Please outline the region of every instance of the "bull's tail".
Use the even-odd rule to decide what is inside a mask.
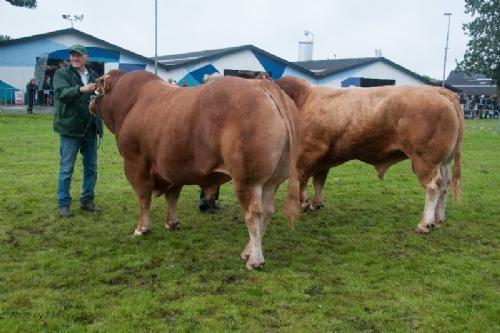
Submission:
[[[285,94],[278,88],[277,94],[272,94],[268,89],[264,89],[274,102],[284,122],[287,132],[289,140],[289,160],[288,171],[289,175],[286,201],[285,199],[284,211],[288,221],[289,225],[293,225],[299,213],[299,186],[298,173],[296,168],[296,164],[298,156],[298,147],[299,141],[298,136],[298,132],[295,126],[298,114],[295,104],[293,102],[287,103]],[[274,97],[278,94],[278,98]]]
[[[290,225],[293,225],[299,213],[299,209],[300,193],[298,173],[296,168],[297,154],[297,148],[291,148],[290,151],[289,174],[287,193],[287,197],[285,202],[284,211]],[[290,140],[290,146],[295,145],[294,141],[298,140]]]
[[[455,146],[454,162],[452,170],[453,199],[455,202],[459,202],[460,198],[461,190],[461,149],[464,137],[464,113],[459,100],[458,96],[448,90],[444,88],[439,88],[439,92],[452,102],[458,119],[459,125],[457,140]]]
[[[456,145],[455,150],[455,154],[454,163],[452,171],[453,197],[455,202],[459,202],[460,198],[461,190],[461,152],[464,135],[464,114],[461,106],[457,97],[455,95],[454,101],[454,105],[456,110],[459,123],[459,131]]]

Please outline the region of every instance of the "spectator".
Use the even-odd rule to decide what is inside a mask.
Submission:
[[[44,94],[44,103],[47,107],[47,105],[51,105],[53,104],[52,99],[53,91],[52,82],[50,76],[47,76],[43,86]]]
[[[35,84],[35,80],[33,79],[31,79],[26,86],[26,91],[28,99],[28,103],[27,114],[33,114],[33,107],[35,99],[36,93],[38,89],[37,85]]]

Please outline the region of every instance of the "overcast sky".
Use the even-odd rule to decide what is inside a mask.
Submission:
[[[382,49],[383,56],[413,71],[439,79],[442,77],[447,21],[444,12],[452,12],[446,76],[455,65],[455,59],[462,60],[468,39],[462,29],[462,24],[472,19],[464,13],[464,0],[234,0],[158,0],[158,54],[163,55],[251,44],[290,61],[297,61],[299,40],[305,40],[304,29],[310,30],[314,35],[314,59],[370,57],[375,55],[375,49]],[[60,14],[84,14],[84,21],[75,23],[75,28],[99,38],[145,56],[154,56],[154,0],[127,1],[113,0],[39,0],[37,8],[32,10],[12,6],[4,0],[0,0],[0,33],[16,38],[68,28],[71,22],[62,19]]]

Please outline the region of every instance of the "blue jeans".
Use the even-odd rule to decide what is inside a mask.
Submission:
[[[59,207],[69,207],[72,200],[70,193],[71,182],[76,158],[79,151],[82,155],[83,161],[83,181],[80,199],[82,203],[86,200],[94,198],[94,192],[97,176],[97,136],[95,132],[91,130],[83,137],[77,137],[60,135],[60,166],[59,170],[57,198]]]

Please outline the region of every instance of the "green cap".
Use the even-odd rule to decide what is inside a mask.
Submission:
[[[88,53],[87,49],[83,46],[79,44],[76,44],[72,46],[71,47],[69,50],[70,54],[71,52],[75,52],[81,55],[88,55]]]

